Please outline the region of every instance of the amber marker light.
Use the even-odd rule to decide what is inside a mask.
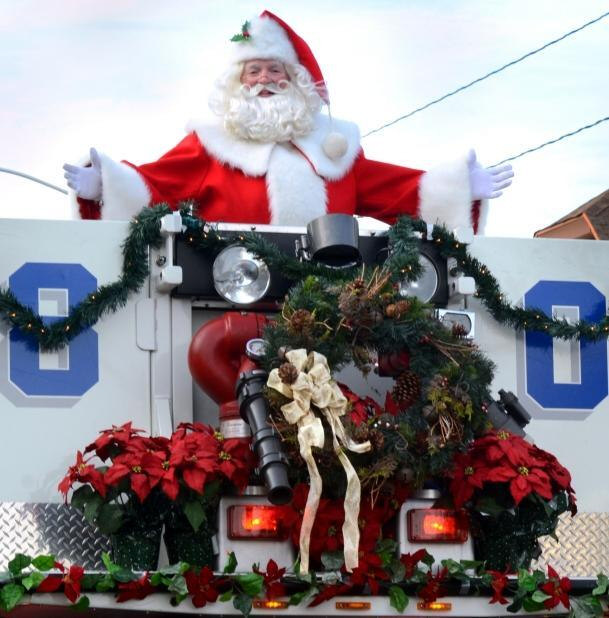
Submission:
[[[428,602],[421,601],[417,603],[417,610],[434,611],[450,611],[452,608],[452,603],[448,602],[438,602],[440,601]]]
[[[337,610],[370,610],[371,606],[371,602],[357,601],[346,601],[342,602],[336,602],[335,606]]]
[[[273,610],[286,609],[289,607],[289,603],[285,601],[253,599],[253,607],[259,609],[266,609]]]

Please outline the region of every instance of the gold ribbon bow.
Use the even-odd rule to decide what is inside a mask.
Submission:
[[[355,443],[346,433],[339,418],[346,413],[347,400],[331,375],[325,356],[313,351],[308,356],[305,349],[287,351],[286,358],[297,368],[298,374],[294,384],[285,384],[279,376],[278,369],[273,369],[269,376],[267,385],[293,400],[281,407],[285,420],[291,424],[297,424],[300,453],[307,465],[310,478],[310,488],[304,512],[300,535],[300,573],[308,573],[310,537],[322,492],[322,480],[312,453],[312,447],[324,448],[324,433],[321,421],[311,410],[311,403],[320,409],[332,430],[333,447],[346,473],[347,487],[344,503],[345,518],[342,530],[343,534],[345,567],[350,572],[358,566],[359,531],[358,522],[361,491],[360,482],[356,472],[342,447],[361,454],[371,449],[370,442]]]

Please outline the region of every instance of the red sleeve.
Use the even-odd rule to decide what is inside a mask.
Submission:
[[[419,181],[424,172],[420,170],[406,168],[391,164],[366,159],[362,151],[357,159],[353,169],[356,179],[357,203],[356,214],[376,218],[389,224],[393,224],[399,215],[406,214],[412,216],[416,216],[418,212],[419,200]]]
[[[197,197],[209,169],[210,159],[194,132],[187,135],[181,142],[155,162],[145,164],[137,166],[125,161],[124,162],[136,170],[145,182],[151,195],[151,205],[167,201],[174,209],[181,201]]]

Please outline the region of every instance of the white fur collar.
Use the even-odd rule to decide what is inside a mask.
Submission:
[[[328,117],[318,113],[314,130],[307,136],[294,140],[294,144],[307,158],[320,176],[328,180],[338,180],[348,173],[360,151],[359,129],[354,123],[333,119],[332,125]],[[187,131],[194,131],[203,145],[210,154],[226,165],[239,169],[249,176],[261,176],[267,173],[271,154],[276,144],[241,140],[228,134],[219,122],[213,123],[192,121],[187,124]],[[332,131],[337,131],[347,139],[347,153],[336,161],[330,160],[322,150],[323,139]]]

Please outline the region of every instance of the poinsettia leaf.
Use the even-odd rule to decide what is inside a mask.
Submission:
[[[186,580],[183,575],[177,574],[171,579],[171,583],[168,587],[168,591],[176,593],[178,595],[188,595],[188,590]]]
[[[230,574],[230,573],[234,573],[238,564],[236,557],[234,553],[235,552],[230,552],[228,558],[227,564],[225,566],[223,570],[223,573]]]
[[[538,603],[542,603],[546,600],[551,598],[552,597],[541,590],[536,590],[531,596],[532,600]]]
[[[391,583],[397,583],[403,581],[405,577],[406,571],[405,566],[398,560],[396,559],[392,561],[390,566],[391,576]]]
[[[435,559],[432,555],[427,552],[426,552],[425,556],[421,559],[421,562],[430,567],[434,564],[435,560]]]
[[[77,602],[69,606],[69,608],[75,611],[84,611],[88,609],[90,605],[89,597],[85,596],[81,596]]]
[[[107,574],[100,580],[95,584],[95,590],[98,592],[107,592],[114,589],[116,585],[114,580],[111,575]]]
[[[205,509],[199,500],[185,502],[183,509],[185,515],[194,531],[197,532],[202,524],[206,521],[206,516]]]
[[[55,557],[52,555],[39,555],[32,559],[32,565],[36,568],[41,571],[49,571],[55,567]]]
[[[391,562],[396,552],[397,544],[395,540],[391,539],[383,539],[378,542],[377,543],[375,548],[377,553],[381,559],[383,567],[387,567]]]
[[[524,597],[522,604],[523,609],[528,612],[532,612],[539,611],[544,609],[544,603],[535,601],[530,597]]]
[[[25,593],[24,587],[18,584],[11,583],[4,586],[0,591],[0,606],[3,611],[10,612],[19,602],[23,597]]]
[[[230,601],[233,595],[233,591],[232,590],[228,590],[226,591],[220,595],[218,600],[221,602],[225,602]]]
[[[521,596],[517,597],[515,596],[511,604],[506,607],[507,611],[514,613],[518,612],[522,608],[523,602],[523,598],[525,597]]]
[[[150,577],[150,582],[152,586],[158,587],[162,582],[163,577],[162,576],[160,572],[154,572]]]
[[[246,594],[237,594],[233,599],[233,606],[239,611],[240,611],[245,618],[248,618],[251,612],[252,608],[252,601],[251,597]]]
[[[241,575],[237,575],[235,579],[245,594],[251,597],[255,597],[262,592],[264,578],[260,575],[255,573],[249,573]]]
[[[576,597],[570,599],[572,614],[577,618],[600,618],[603,614],[603,607],[599,599],[590,595],[586,595],[578,598]]]
[[[291,606],[301,605],[306,605],[311,598],[318,592],[318,588],[312,585],[309,589],[297,592],[293,594],[289,597],[288,604]]]
[[[113,579],[122,583],[126,583],[138,579],[137,575],[131,571],[113,562],[108,553],[104,552],[102,555],[102,560],[106,569]]]
[[[323,565],[325,569],[331,571],[340,570],[344,563],[344,553],[341,549],[337,551],[327,552],[323,552],[321,556],[321,560]]]
[[[487,514],[493,517],[495,517],[505,512],[505,507],[498,503],[493,497],[489,496],[481,496],[476,502],[475,509],[481,513]]]
[[[458,562],[452,559],[441,559],[441,565],[448,570],[448,573],[453,576],[463,573],[463,566]]]
[[[95,494],[85,504],[83,513],[86,520],[91,523],[95,523],[97,517],[99,513],[100,509],[104,502],[104,500],[99,494]]]
[[[179,562],[172,565],[170,565],[159,570],[159,573],[166,576],[178,574],[183,574],[189,570],[190,566],[187,562]]]
[[[96,493],[91,486],[87,485],[83,485],[73,492],[72,497],[70,501],[70,505],[82,511],[86,506],[88,502]]]
[[[391,586],[389,589],[390,605],[399,612],[403,614],[403,612],[407,606],[409,601],[408,597],[402,588],[398,586]]]
[[[101,505],[96,521],[96,524],[104,535],[110,535],[118,531],[123,523],[123,510],[119,505],[114,504],[105,503]]]
[[[609,578],[605,575],[603,573],[599,573],[597,577],[597,583],[596,587],[592,591],[592,595],[597,596],[603,595],[607,590],[609,586]]]
[[[37,588],[40,583],[44,580],[46,576],[40,572],[36,571],[31,573],[26,577],[21,580],[21,584],[23,585],[26,590],[30,590],[33,588]]]
[[[9,571],[13,576],[19,575],[23,569],[27,568],[31,563],[31,557],[25,554],[17,553],[13,559],[8,563]]]
[[[174,607],[176,607],[180,605],[188,596],[188,594],[176,594],[170,598],[170,604]]]

